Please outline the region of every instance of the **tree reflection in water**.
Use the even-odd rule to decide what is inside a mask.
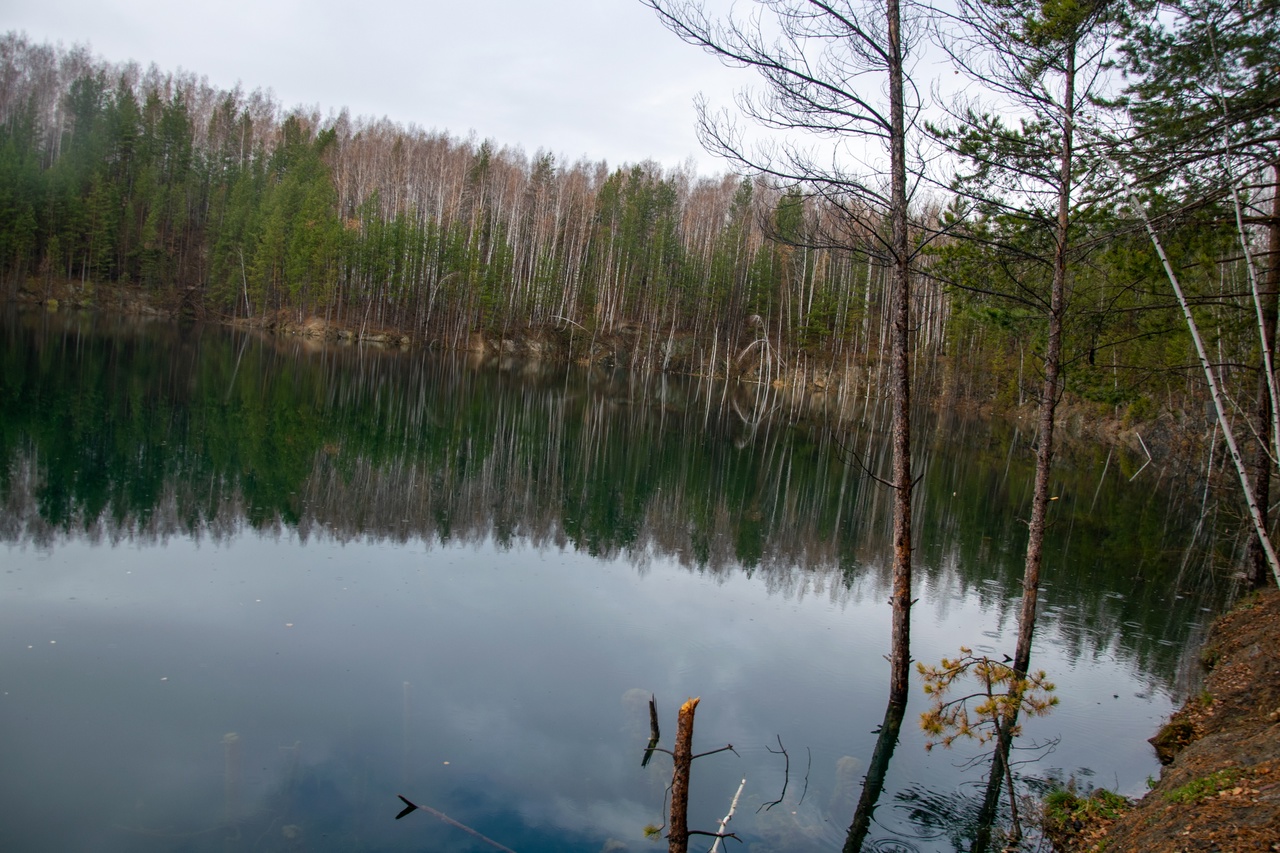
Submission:
[[[860,853],[864,848],[876,806],[883,789],[885,777],[898,741],[901,726],[905,711],[905,705],[889,702],[878,735],[868,770],[850,829],[843,849],[844,853]]]
[[[769,627],[747,618],[728,633],[747,643],[775,629],[779,600],[844,632],[858,607],[878,615],[884,599],[887,505],[884,489],[847,461],[840,449],[851,446],[870,471],[884,472],[883,406],[873,392],[812,406],[776,389],[544,365],[498,365],[437,356],[322,347],[214,328],[105,323],[41,312],[0,319],[0,542],[32,550],[129,543],[147,556],[166,541],[174,552],[207,541],[282,555],[272,536],[309,547],[296,576],[315,592],[310,562],[329,547],[348,550],[347,560],[404,557],[407,543],[433,560],[452,559],[464,548],[555,553],[558,559],[617,558],[635,567],[628,577],[599,576],[627,594],[698,585],[733,620],[745,613],[725,597],[756,593],[771,606]],[[1061,467],[1060,525],[1049,531],[1054,558],[1040,620],[1048,648],[1070,665],[1104,656],[1151,685],[1172,684],[1190,631],[1214,605],[1212,554],[1191,540],[1185,507],[1198,511],[1202,492],[1171,469],[1158,484],[1126,481],[1145,459],[1128,467],[1123,453],[1084,447]],[[940,621],[999,632],[1016,614],[1032,436],[1013,423],[971,421],[939,409],[920,416],[919,588]],[[805,802],[798,818],[773,812],[773,822],[803,824],[814,849],[878,849],[938,849],[951,834],[972,845],[983,796],[928,778],[941,792],[886,777],[903,718],[889,709],[876,737],[867,716],[825,744],[847,780],[838,809]],[[837,695],[833,683],[848,689],[850,645],[815,638],[781,668],[792,677],[785,696]],[[298,804],[331,804],[309,816],[309,832],[358,801],[357,786],[329,782],[384,773],[374,764],[298,777]],[[405,679],[426,685],[441,672],[397,665],[384,673],[397,720],[407,719]],[[456,588],[483,590],[489,608],[505,588],[539,591],[515,572],[490,591],[476,572],[449,575]],[[518,813],[487,801],[508,825],[490,836],[530,851]],[[744,702],[787,721],[796,716],[772,693]],[[322,741],[323,725],[282,732],[278,744]],[[248,834],[248,788],[228,788]],[[855,757],[874,752],[858,802]],[[399,604],[370,593],[382,627]],[[222,654],[238,655],[239,630],[218,637]],[[342,653],[337,633],[312,641],[329,656]],[[406,724],[392,765],[404,778]],[[791,826],[774,849],[793,849],[800,832]],[[283,827],[303,826],[290,808],[277,808]],[[910,735],[898,765],[919,764]],[[764,819],[742,814],[742,827],[763,834]],[[888,817],[908,825],[897,840],[887,837]],[[248,722],[215,727],[250,738]],[[575,650],[603,642],[571,633]],[[505,615],[523,625],[523,599]],[[458,802],[430,801],[463,818]],[[286,564],[262,577],[294,577]],[[997,788],[988,811],[999,815],[1002,801]],[[566,609],[566,629],[584,624]],[[418,560],[397,582],[417,578]],[[413,711],[429,714],[425,691]],[[174,630],[163,646],[189,635]],[[415,620],[410,637],[428,632]]]

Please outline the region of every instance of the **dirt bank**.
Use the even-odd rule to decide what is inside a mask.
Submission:
[[[1058,803],[1062,810],[1049,809],[1050,835],[1059,851],[1129,851],[1147,853],[1280,851],[1280,592],[1271,589],[1249,597],[1215,623],[1201,659],[1208,670],[1202,691],[1190,699],[1151,741],[1166,765],[1150,793],[1137,803],[1126,805],[1102,795],[1071,804]]]

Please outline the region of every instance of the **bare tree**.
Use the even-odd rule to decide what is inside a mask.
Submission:
[[[704,48],[727,64],[757,71],[765,85],[761,91],[740,93],[736,103],[741,114],[768,133],[779,132],[783,141],[751,144],[731,116],[699,103],[700,133],[704,146],[738,168],[821,197],[843,213],[839,229],[828,237],[834,244],[853,232],[874,239],[871,250],[892,270],[890,357],[893,403],[891,486],[894,491],[891,679],[890,702],[906,703],[910,674],[911,539],[910,346],[910,297],[912,261],[915,255],[909,223],[908,136],[920,104],[906,77],[909,43],[900,0],[855,3],[844,0],[757,0],[757,15],[714,19],[702,4],[685,0],[640,0],[655,10],[663,24],[686,42]],[[818,151],[805,144],[815,138],[828,143]]]

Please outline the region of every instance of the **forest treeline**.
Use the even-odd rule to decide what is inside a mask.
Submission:
[[[877,367],[889,333],[888,267],[875,250],[875,221],[850,228],[848,212],[830,199],[735,176],[709,178],[648,162],[611,169],[604,162],[560,162],[552,155],[336,113],[283,109],[268,93],[215,89],[202,77],[103,61],[84,48],[51,47],[10,32],[0,40],[0,270],[9,294],[49,298],[70,287],[74,300],[89,305],[103,287],[127,285],[198,313],[373,334],[394,333],[425,345],[466,349],[478,340],[537,339],[571,356],[720,376],[748,370],[810,380],[853,365]],[[1077,309],[1068,332],[1068,389],[1088,400],[1149,414],[1153,405],[1182,395],[1194,357],[1145,236],[1107,223],[1110,236],[1073,269]],[[928,275],[938,253],[927,254],[912,293],[916,368],[935,371],[965,394],[1010,405],[1035,396],[1039,314],[982,292],[990,264],[1016,265],[1021,260],[960,252],[945,260],[948,276]],[[1204,257],[1187,286],[1213,316],[1222,352],[1248,351],[1251,315],[1236,268],[1213,261],[1231,255],[1229,238],[1210,227],[1179,231],[1170,251]],[[944,224],[953,210],[916,210],[914,221]],[[608,344],[629,333],[629,353]],[[946,242],[922,230],[916,239]]]
[[[759,212],[767,205],[784,232],[800,230],[815,211],[801,201],[736,177],[709,179],[647,163],[611,170],[601,162],[558,163],[555,157],[378,121],[284,109],[261,91],[214,90],[203,79],[99,62],[82,49],[59,50],[9,34],[1,44],[0,151],[1,259],[10,283],[34,277],[198,292],[200,302],[229,315],[257,317],[285,312],[300,321],[313,316],[344,328],[405,331],[418,340],[461,349],[474,331],[496,338],[515,330],[644,328],[688,334],[715,350],[715,340],[737,339],[748,317],[767,318],[772,338],[840,353],[872,347],[879,332],[872,323],[879,271],[851,252],[798,250],[764,239]]]

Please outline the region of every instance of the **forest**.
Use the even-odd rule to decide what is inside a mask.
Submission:
[[[136,288],[159,302],[202,315],[394,337],[451,350],[524,339],[573,357],[691,373],[760,375],[804,383],[856,367],[879,368],[889,333],[889,262],[881,248],[888,218],[858,199],[764,174],[703,176],[653,163],[558,162],[554,154],[331,112],[285,108],[262,91],[218,90],[199,77],[101,60],[84,47],[56,48],[9,32],[0,43],[0,271],[7,294],[92,304],[111,288]],[[969,397],[1008,407],[1036,396],[1053,255],[1036,218],[995,199],[1000,186],[974,134],[999,132],[987,115],[952,107],[932,133],[933,142],[974,168],[920,178],[911,203],[913,350],[917,370],[936,371]],[[1081,146],[1082,177],[1075,179],[1062,359],[1067,390],[1080,399],[1139,420],[1199,392],[1193,352],[1155,254],[1093,146]],[[1107,22],[1106,59],[1129,56],[1123,103],[1087,106],[1094,124],[1118,118],[1165,144],[1120,144],[1110,156],[1131,174],[1158,174],[1143,191],[1227,374],[1257,363],[1257,321],[1228,199],[1208,173],[1225,167],[1215,139],[1200,140],[1196,162],[1167,163],[1174,101],[1159,107],[1178,80],[1158,62],[1184,63],[1177,40],[1195,33]],[[1275,68],[1254,68],[1242,39],[1229,74],[1240,117],[1208,134],[1249,136],[1241,195],[1255,259],[1266,265],[1273,159]],[[1053,130],[1025,123],[1019,145]],[[1019,156],[1032,163],[1046,154],[1030,148]],[[1033,207],[1035,194],[1013,187]]]

